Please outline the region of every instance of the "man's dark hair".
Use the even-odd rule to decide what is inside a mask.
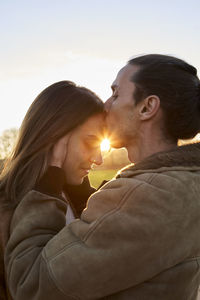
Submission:
[[[136,104],[141,101],[146,97],[150,95],[157,95],[160,99],[162,109],[164,113],[164,119],[165,135],[174,141],[181,139],[187,139],[192,138],[199,132],[200,126],[200,82],[198,77],[196,68],[182,60],[171,56],[156,54],[151,54],[149,55],[145,55],[131,59],[128,63],[139,67],[139,70],[131,77],[131,81],[136,85],[136,89],[134,93],[134,97],[136,101]]]

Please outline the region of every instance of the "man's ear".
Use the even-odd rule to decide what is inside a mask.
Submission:
[[[160,107],[160,101],[159,97],[155,95],[150,95],[152,96],[149,96],[142,101],[139,112],[141,121],[142,120],[147,120],[155,116],[157,113]]]

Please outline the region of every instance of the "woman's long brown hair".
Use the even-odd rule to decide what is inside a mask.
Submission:
[[[6,160],[4,168],[0,176],[0,190],[5,200],[4,203],[7,208],[14,208],[28,191],[32,189],[46,169],[48,162],[48,158],[51,150],[56,141],[67,133],[87,120],[91,116],[103,112],[103,102],[91,91],[85,88],[76,86],[73,82],[67,81],[60,81],[48,87],[38,95],[28,110],[20,128],[17,142],[10,157]]]

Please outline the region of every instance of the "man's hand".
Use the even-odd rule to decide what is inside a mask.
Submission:
[[[64,163],[66,159],[68,146],[69,145],[69,141],[71,136],[71,134],[68,134],[66,135],[57,141],[57,142],[53,147],[50,158],[49,164],[50,166],[54,166],[62,168]]]

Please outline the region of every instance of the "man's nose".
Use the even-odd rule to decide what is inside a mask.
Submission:
[[[112,103],[112,99],[110,96],[109,100],[108,98],[104,105],[104,109],[106,112],[107,113],[108,113],[111,107]]]

